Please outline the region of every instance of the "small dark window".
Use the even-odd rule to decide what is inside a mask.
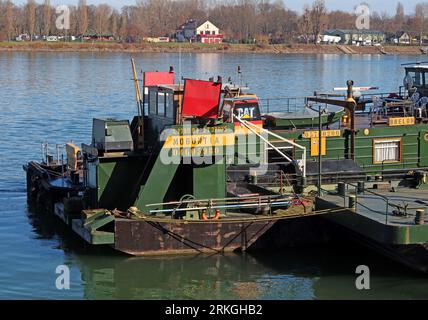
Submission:
[[[158,115],[163,116],[165,116],[165,93],[163,92],[159,92],[158,95],[158,105],[157,112],[158,110]]]
[[[156,113],[157,115],[157,92],[155,91],[150,90],[149,93],[149,114],[155,115]]]
[[[166,93],[165,99],[165,103],[166,117],[169,118],[173,119],[174,115],[173,102],[173,94],[169,93]]]

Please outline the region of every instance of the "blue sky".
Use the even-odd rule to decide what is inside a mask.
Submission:
[[[362,2],[367,2],[373,11],[385,11],[390,14],[394,14],[398,0],[365,0],[367,1],[359,0],[325,0],[327,6],[329,10],[333,10],[337,9],[350,12],[354,10],[354,7]],[[87,4],[95,4],[106,3],[117,8],[119,8],[125,5],[130,5],[135,4],[136,0],[87,0]],[[305,3],[312,4],[312,0],[284,0],[286,6],[291,9],[298,11],[300,11]],[[412,13],[416,4],[420,2],[424,2],[424,0],[401,0],[404,6],[406,13]],[[62,4],[77,4],[78,0],[51,0],[51,3],[55,5]],[[25,3],[27,0],[15,0],[14,3]],[[36,0],[36,2],[41,2],[44,0]]]

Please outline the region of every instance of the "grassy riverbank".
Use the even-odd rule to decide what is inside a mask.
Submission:
[[[141,43],[135,44],[100,42],[86,43],[76,42],[49,42],[35,41],[33,42],[0,42],[0,51],[49,51],[72,52],[78,51],[87,52],[188,52],[220,52],[243,53],[306,54],[344,54],[347,52],[351,52],[355,54],[413,54],[417,55],[421,54],[421,47],[417,46],[392,46],[394,45],[380,47],[372,46],[346,46],[344,51],[343,46],[329,45],[299,44],[283,44],[279,45],[259,44],[213,44],[191,43]]]

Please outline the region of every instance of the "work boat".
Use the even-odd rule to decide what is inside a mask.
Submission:
[[[142,90],[132,61],[138,113],[132,120],[93,119],[91,143],[78,145],[69,142],[65,146],[65,155],[52,155],[48,144],[43,144],[43,158],[41,162],[32,161],[26,164],[28,200],[36,203],[57,216],[85,241],[93,245],[109,245],[119,251],[134,255],[152,255],[208,252],[213,253],[249,249],[280,220],[321,214],[313,210],[313,198],[300,195],[295,191],[303,188],[306,167],[306,149],[291,140],[274,135],[281,143],[281,147],[274,147],[268,138],[273,134],[264,128],[257,95],[246,93],[246,88],[227,82],[208,80],[185,79],[183,83],[175,83],[173,68],[168,72],[144,72]],[[288,171],[300,177],[290,192],[285,192]],[[295,159],[281,151],[284,147],[302,150],[301,156]],[[267,152],[277,152],[283,161],[269,164]]]
[[[305,127],[285,127],[271,121],[267,123],[270,132],[304,147],[307,152],[305,188],[302,192],[317,194],[315,210],[340,209],[340,212],[330,213],[321,217],[343,227],[344,233],[387,256],[415,269],[428,272],[428,226],[425,218],[428,202],[428,65],[420,63],[404,64],[405,74],[403,84],[398,91],[382,93],[378,87],[357,87],[349,80],[346,87],[338,88],[333,93],[320,93],[305,98],[306,107],[319,113],[318,126],[312,122]],[[327,113],[332,107],[341,107],[344,111],[339,121],[328,123],[322,121],[321,115]],[[300,149],[288,148],[283,152],[288,156],[298,158],[301,153]],[[277,147],[280,141],[272,139],[272,144]],[[293,181],[294,177],[290,175],[288,180]]]

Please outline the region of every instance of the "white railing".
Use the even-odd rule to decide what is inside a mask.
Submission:
[[[283,142],[287,143],[302,150],[302,158],[300,163],[298,162],[299,167],[302,171],[302,175],[305,179],[306,175],[306,147],[300,145],[291,140],[285,138],[268,130],[258,126],[248,121],[240,119],[240,118],[234,115],[233,117],[239,122],[246,128],[256,135],[268,145],[285,159],[290,162],[293,162],[293,159],[292,159],[281,151],[280,149],[284,149],[284,147],[278,147],[274,146],[271,142],[259,133],[258,130],[259,130],[280,140]]]

